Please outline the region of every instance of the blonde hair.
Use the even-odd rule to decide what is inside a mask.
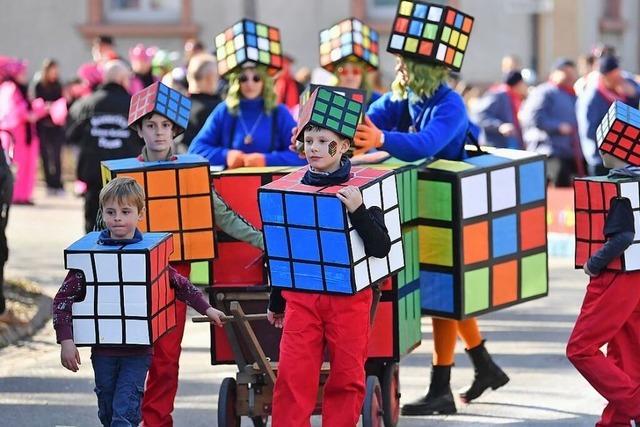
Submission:
[[[256,74],[260,76],[263,82],[263,89],[261,95],[264,101],[264,110],[268,115],[276,108],[277,104],[273,78],[268,74],[266,66],[262,65],[256,65],[255,70]],[[233,72],[229,74],[229,90],[225,102],[230,113],[235,116],[238,112],[241,97],[239,77],[242,73],[242,68],[241,70]]]
[[[104,208],[104,204],[110,201],[115,201],[120,205],[130,204],[137,207],[139,213],[142,211],[145,205],[145,194],[143,188],[132,178],[122,176],[124,177],[117,177],[108,182],[101,190],[99,196],[99,201],[101,208]]]
[[[401,59],[405,64],[408,76],[408,81],[405,81],[404,77],[400,71],[396,73],[396,77],[392,84],[392,99],[397,100],[407,99],[408,95],[408,88],[419,97],[430,96],[434,94],[437,89],[447,78],[449,74],[449,70],[443,66],[421,63],[407,58],[401,57]]]

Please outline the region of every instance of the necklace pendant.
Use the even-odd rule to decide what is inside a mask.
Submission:
[[[244,137],[244,144],[247,145],[252,143],[253,141],[252,135],[248,134]]]
[[[409,125],[408,133],[415,133],[416,131],[415,127],[416,126],[412,125],[410,127]]]

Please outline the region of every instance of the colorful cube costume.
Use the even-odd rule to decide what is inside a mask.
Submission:
[[[457,72],[461,69],[473,26],[474,18],[450,7],[413,0],[403,0],[399,2],[395,19],[392,28],[387,51],[411,58],[422,60],[428,59],[432,62],[444,65]]]
[[[359,60],[367,64],[371,70],[379,68],[379,34],[361,21],[355,18],[348,18],[320,32],[320,65],[332,73],[339,62],[347,60]]]
[[[620,101],[616,101],[611,104],[608,112],[599,125],[596,130],[596,137],[599,150],[610,154],[634,166],[640,166],[640,144],[637,143],[640,132],[640,111]]]
[[[176,325],[175,294],[169,283],[168,266],[169,257],[173,250],[171,235],[167,233],[145,233],[142,242],[118,246],[101,245],[97,243],[100,232],[92,232],[79,239],[64,251],[66,269],[76,269],[83,272],[86,283],[86,291],[84,299],[72,305],[74,342],[78,346],[104,346],[117,345],[148,346]]]
[[[463,161],[434,160],[418,172],[419,225],[422,307],[428,314],[453,319],[462,319],[548,295],[548,285],[546,237],[546,189],[544,157],[530,152],[504,149],[495,149],[483,154],[474,153]]]
[[[132,95],[128,118],[129,126],[133,125],[146,115],[152,113],[157,113],[166,117],[174,123],[179,130],[178,134],[183,133],[187,126],[191,107],[191,100],[179,92],[166,86],[159,81]]]
[[[282,49],[279,29],[247,19],[243,19],[215,37],[215,48],[218,65],[218,71],[221,76],[225,75],[241,68],[243,64],[250,62],[266,66],[270,74],[274,75],[282,66]]]

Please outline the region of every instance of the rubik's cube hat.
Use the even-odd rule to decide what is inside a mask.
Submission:
[[[166,86],[162,82],[157,82],[132,95],[129,111],[128,124],[133,129],[139,121],[149,114],[157,113],[169,119],[175,126],[176,132],[176,136],[184,132],[187,126],[191,107],[191,100],[179,92]]]
[[[282,68],[282,49],[279,29],[247,19],[243,19],[215,37],[215,46],[219,75],[224,76],[239,69],[244,64],[248,62],[265,65],[270,75],[273,75]]]
[[[596,139],[600,151],[607,153],[621,160],[634,166],[640,166],[640,111],[619,101],[615,101],[611,106],[599,125],[596,130]]]
[[[388,52],[411,58],[417,61],[443,65],[454,71],[460,71],[467,48],[469,39],[473,26],[474,18],[450,7],[413,0],[401,0],[398,6],[387,48]]]
[[[360,61],[367,65],[370,69],[374,70],[379,67],[379,34],[361,21],[355,18],[348,18],[320,32],[320,63],[322,67],[331,72],[341,63],[345,61]]]
[[[303,106],[299,116],[298,125],[299,132],[296,139],[300,141],[304,140],[304,129],[309,125],[313,125],[330,130],[348,139],[352,140],[355,134],[357,125],[361,114],[363,110],[363,104],[355,100],[349,99],[325,87],[319,87],[314,91],[309,99]]]

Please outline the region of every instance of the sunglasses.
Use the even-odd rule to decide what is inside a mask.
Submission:
[[[362,70],[359,68],[353,68],[349,69],[347,68],[342,67],[338,68],[338,73],[343,76],[349,75],[350,74],[356,76],[358,76],[362,74]]]
[[[241,75],[239,78],[239,82],[241,83],[245,83],[249,81],[249,77],[245,75]],[[255,83],[257,83],[261,81],[261,77],[258,75],[253,75],[252,80]]]

